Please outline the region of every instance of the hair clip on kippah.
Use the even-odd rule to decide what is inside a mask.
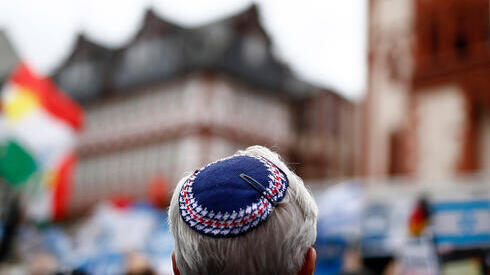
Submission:
[[[273,200],[272,201],[272,196],[268,191],[266,188],[253,178],[243,173],[239,175],[242,179],[248,183],[263,196],[274,206],[278,205],[276,204],[278,203]]]
[[[181,217],[189,227],[201,234],[214,237],[232,237],[246,233],[255,228],[267,220],[274,208],[285,196],[289,183],[286,175],[274,164],[265,158],[245,155],[236,155],[231,157],[215,162],[195,171],[183,184],[179,197],[179,204]],[[248,182],[246,186],[243,181]]]

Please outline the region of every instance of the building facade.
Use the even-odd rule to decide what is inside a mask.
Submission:
[[[371,0],[369,4],[369,75],[368,92],[364,107],[364,147],[363,170],[366,175],[372,177],[385,177],[403,175],[410,175],[420,178],[440,178],[461,173],[490,171],[490,41],[489,0],[460,1],[418,0],[389,1],[385,0]]]
[[[52,76],[62,88],[84,105],[86,113],[86,127],[81,137],[78,149],[79,161],[74,182],[75,190],[71,209],[72,213],[83,210],[99,200],[121,195],[133,198],[144,198],[153,182],[164,182],[170,191],[178,179],[204,164],[255,144],[265,145],[280,153],[295,171],[307,179],[351,176],[354,172],[353,149],[354,137],[350,128],[343,125],[353,125],[354,104],[328,90],[313,86],[300,80],[272,54],[272,43],[260,23],[257,7],[253,6],[247,10],[229,18],[194,29],[185,29],[165,21],[152,11],[148,11],[140,29],[130,42],[118,49],[109,49],[80,35],[70,57],[58,69]]]

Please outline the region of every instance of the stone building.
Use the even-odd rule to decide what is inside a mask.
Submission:
[[[354,173],[353,146],[354,138],[351,130],[343,125],[353,125],[355,105],[329,90],[313,86],[300,80],[273,55],[270,38],[261,26],[257,8],[253,6],[243,12],[229,18],[197,28],[185,29],[165,21],[152,11],[148,11],[138,32],[130,42],[118,49],[110,49],[80,36],[71,54],[53,75],[57,83],[67,92],[82,103],[86,112],[86,127],[80,139],[78,150],[80,159],[75,179],[75,193],[71,212],[83,209],[100,199],[120,195],[136,198],[144,197],[152,182],[165,181],[170,189],[186,171],[191,171],[208,162],[255,144],[266,145],[282,154],[295,170],[307,179],[349,176]]]
[[[364,150],[363,169],[366,175],[373,177],[384,177],[400,175],[412,175],[419,178],[441,178],[460,173],[490,171],[490,41],[489,0],[458,1],[422,0],[402,0],[398,1],[380,0],[370,0],[369,5],[369,63],[368,92],[364,107]]]

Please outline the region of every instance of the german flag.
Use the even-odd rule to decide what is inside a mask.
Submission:
[[[411,236],[418,237],[422,235],[427,227],[430,219],[430,213],[429,204],[426,198],[420,198],[416,204],[410,216],[409,221],[409,229]]]

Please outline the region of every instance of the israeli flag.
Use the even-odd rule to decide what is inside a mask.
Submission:
[[[464,247],[483,247],[490,246],[490,199],[485,199],[462,201],[443,201],[434,203],[431,208],[433,216],[432,223],[435,239],[435,243],[439,246]]]

